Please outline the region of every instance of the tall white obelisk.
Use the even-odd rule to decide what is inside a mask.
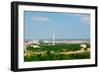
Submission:
[[[55,35],[53,31],[53,45],[55,45]]]

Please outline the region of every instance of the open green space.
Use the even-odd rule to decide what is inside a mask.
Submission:
[[[66,60],[81,59],[89,59],[90,57],[90,51],[86,51],[88,50],[86,48],[85,51],[81,53],[72,54],[74,53],[70,54],[65,54],[68,52],[73,51],[77,51],[81,49],[80,44],[54,44],[56,45],[49,44],[39,44],[38,47],[34,48],[33,46],[35,45],[33,43],[32,45],[26,46],[26,51],[24,53],[28,54],[26,55],[24,55],[24,60],[25,62],[34,61],[42,61],[57,60]],[[87,48],[90,48],[90,45],[87,44]]]

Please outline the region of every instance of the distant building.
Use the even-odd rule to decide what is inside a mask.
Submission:
[[[40,46],[38,45],[31,45],[31,47],[36,48],[40,48]]]
[[[67,44],[84,44],[85,43],[90,44],[90,41],[88,40],[56,40],[55,39],[54,44],[58,44],[62,43]],[[53,41],[51,40],[43,40],[43,43],[53,43]]]
[[[23,45],[27,46],[33,44],[33,41],[28,41],[23,43],[25,44]]]
[[[81,44],[80,47],[85,48],[88,46],[85,44]]]
[[[33,40],[33,44],[40,44],[39,41],[40,40]]]

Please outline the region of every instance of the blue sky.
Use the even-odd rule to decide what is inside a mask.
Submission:
[[[52,37],[52,33],[56,33],[55,34],[56,39],[89,39],[90,37],[90,15],[88,14],[80,14],[68,13],[52,12],[40,12],[24,11],[24,38],[27,39],[51,39]]]

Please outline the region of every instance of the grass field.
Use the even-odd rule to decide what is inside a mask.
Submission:
[[[90,47],[89,45],[88,44],[86,49],[85,47],[85,49],[80,47],[80,44],[57,44],[53,45],[47,44],[41,44],[37,46],[39,47],[34,47],[34,44],[27,46],[26,47],[26,51],[24,53],[24,60],[25,62],[36,61],[42,61],[57,60],[66,60],[81,59],[89,59],[90,57],[90,52],[87,48],[91,48]]]

